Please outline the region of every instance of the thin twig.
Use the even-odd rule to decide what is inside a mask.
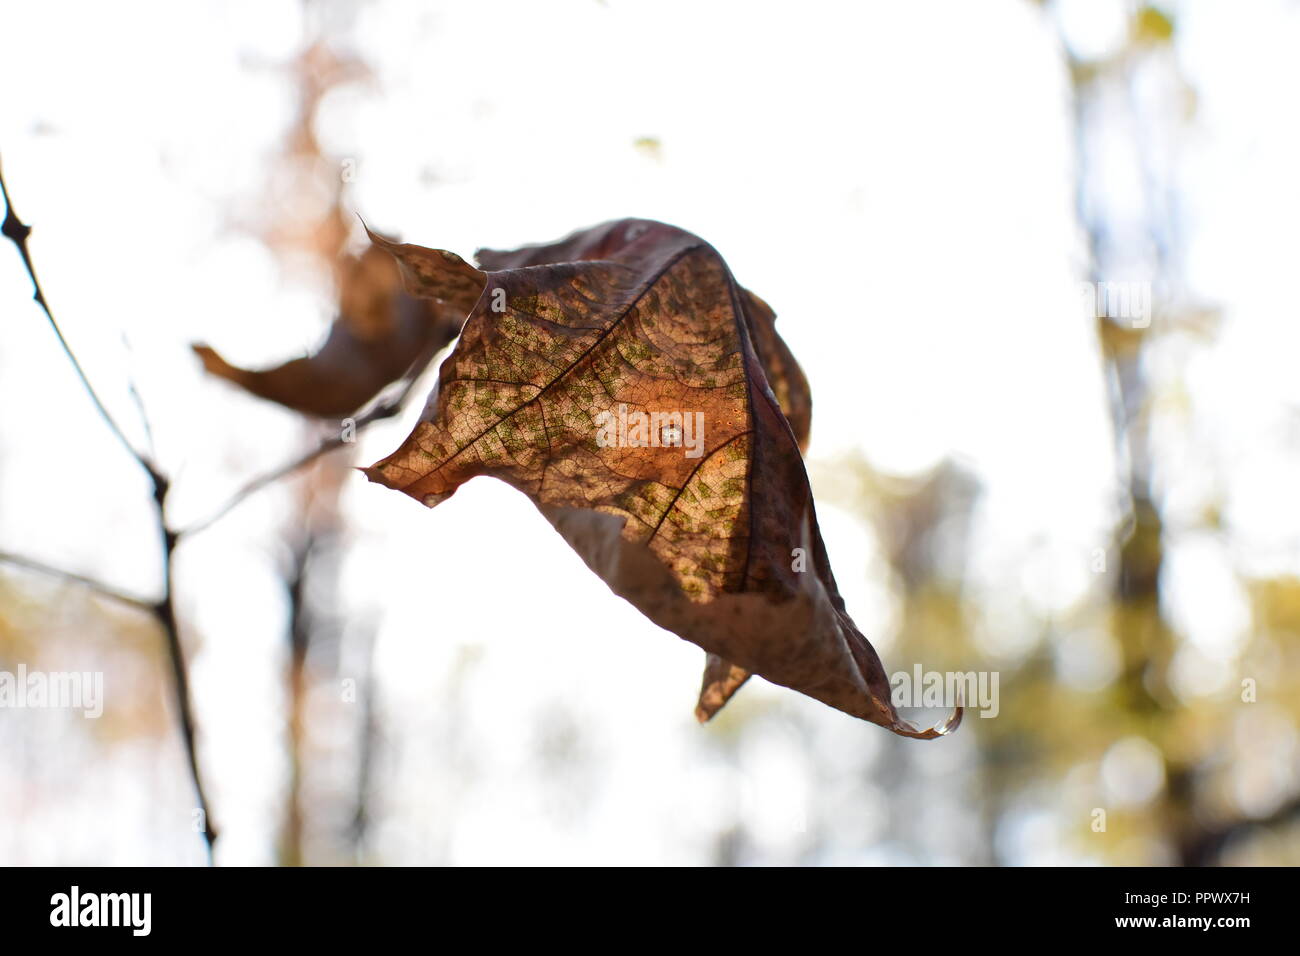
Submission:
[[[204,530],[231,511],[252,494],[309,464],[318,458],[351,442],[340,434],[321,441],[317,446],[298,457],[252,479],[243,485],[222,505],[209,516],[177,532],[179,538],[187,538]],[[375,422],[393,417],[400,413],[407,397],[415,383],[416,377],[406,379],[398,393],[390,399],[382,402],[364,414],[356,418],[351,432],[354,437]]]
[[[197,757],[195,723],[183,648],[180,640],[174,601],[174,552],[179,536],[167,526],[165,508],[169,483],[150,457],[136,448],[100,399],[52,313],[39,281],[27,244],[32,228],[20,220],[15,212],[0,167],[0,194],[5,202],[6,212],[0,231],[16,245],[34,289],[34,299],[42,308],[62,348],[103,420],[131,456],[148,475],[152,483],[155,518],[161,541],[163,564],[163,597],[159,602],[149,605],[164,633],[173,673],[173,684],[181,730],[202,822],[209,863],[213,862],[213,849],[217,835],[213,822]]]
[[[156,448],[152,428],[140,393],[133,378],[129,377],[128,382],[129,393],[140,417],[144,430],[146,445],[150,459],[156,459]]]
[[[6,212],[0,231],[16,245],[33,285],[34,292],[33,297],[45,314],[61,347],[100,415],[110,430],[132,457],[136,459],[153,478],[157,473],[154,464],[133,445],[115,419],[110,413],[93,386],[63,333],[49,306],[32,261],[27,243],[31,230],[30,226],[21,222],[15,212],[4,180],[2,167],[0,167],[0,194],[5,202]]]
[[[19,567],[81,585],[105,597],[131,607],[153,613],[157,602],[132,595],[96,579],[60,568],[10,552],[0,551],[0,563]]]
[[[346,444],[341,437],[334,437],[320,442],[316,447],[297,458],[282,465],[247,482],[222,505],[209,516],[179,531],[181,537],[187,538],[203,531],[231,511],[250,495],[263,488],[272,484],[303,467],[325,454]]]

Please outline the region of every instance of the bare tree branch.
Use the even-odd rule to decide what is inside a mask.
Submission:
[[[49,565],[20,555],[5,551],[0,551],[0,563],[12,565],[81,585],[105,597],[131,607],[153,613],[157,602],[131,595],[96,579]]]
[[[172,667],[173,685],[182,735],[186,750],[190,772],[204,826],[203,832],[210,864],[217,834],[212,818],[198,761],[195,741],[196,729],[184,653],[179,634],[174,602],[174,573],[173,556],[179,536],[167,526],[165,508],[169,483],[150,457],[135,447],[102,402],[60,328],[41,287],[27,244],[31,227],[20,220],[15,212],[0,167],[0,194],[5,202],[6,212],[0,231],[15,244],[33,285],[35,301],[41,306],[62,348],[103,420],[127,451],[149,476],[152,483],[156,522],[161,542],[163,562],[163,598],[149,607],[163,630]]]
[[[158,474],[153,462],[133,445],[115,419],[105,406],[70,346],[49,306],[32,261],[27,243],[32,228],[20,220],[15,212],[4,180],[2,167],[0,167],[0,194],[5,202],[6,212],[0,231],[16,245],[34,289],[33,298],[43,310],[65,354],[97,410],[111,431],[128,452],[153,478]]]

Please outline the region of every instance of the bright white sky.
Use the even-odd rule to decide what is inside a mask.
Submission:
[[[605,219],[645,215],[700,233],[779,314],[780,329],[814,384],[813,471],[856,451],[883,470],[914,474],[953,456],[984,483],[972,553],[974,579],[1043,614],[1066,609],[1087,592],[1092,549],[1105,544],[1116,471],[1092,324],[1074,295],[1083,249],[1074,216],[1068,85],[1052,26],[1031,3],[581,3],[362,3],[351,36],[376,76],[327,100],[319,132],[328,153],[358,161],[350,204],[377,228],[460,253],[550,239]],[[345,493],[356,536],[340,596],[345,610],[380,614],[378,674],[394,737],[377,848],[387,862],[698,862],[737,814],[756,832],[762,861],[797,854],[802,819],[825,816],[797,739],[777,725],[723,765],[690,715],[703,656],[608,594],[523,497],[485,478],[431,512],[358,476]],[[207,340],[239,365],[270,364],[313,347],[330,315],[323,291],[283,277],[264,248],[239,228],[294,106],[284,64],[302,42],[299,4],[286,2],[111,5],[57,2],[7,7],[0,146],[19,214],[37,226],[31,245],[49,297],[87,368],[123,422],[136,421],[124,383],[133,374],[150,414],[161,460],[176,475],[175,521],[198,519],[243,479],[294,454],[304,437],[295,418],[201,376],[188,343]],[[1293,121],[1300,29],[1293,7],[1279,0],[1250,7],[1202,2],[1179,5],[1180,55],[1200,98],[1182,169],[1192,291],[1225,310],[1221,340],[1186,369],[1192,429],[1162,432],[1169,492],[1192,516],[1207,493],[1226,492],[1233,545],[1193,538],[1171,550],[1171,595],[1192,641],[1220,661],[1249,625],[1232,568],[1266,572],[1297,564],[1300,403],[1292,279],[1300,250],[1300,135]],[[152,594],[158,572],[145,483],[95,418],[35,306],[13,250],[0,256],[1,546]],[[290,497],[264,492],[181,552],[183,599],[208,766],[224,831],[223,862],[269,862],[284,771],[279,741],[284,614],[274,530]],[[818,511],[851,613],[887,658],[891,602],[876,546],[860,521],[827,502]],[[114,812],[116,862],[140,860],[138,834],[171,817],[143,787],[122,787],[109,803],[60,791],[47,813],[74,821]],[[816,724],[847,775],[870,761],[884,733],[781,690],[751,685],[742,694],[778,698]],[[1064,21],[1083,53],[1108,49],[1112,3],[1068,3]],[[18,859],[95,860],[76,824],[53,836],[10,838]],[[868,798],[849,810],[854,834],[878,848],[842,862],[906,860]],[[539,735],[578,725],[584,755],[572,780],[538,766]],[[956,738],[913,757],[921,779],[950,773],[971,745]],[[411,415],[365,436],[360,464],[389,453],[410,427]],[[0,819],[20,802],[0,733]],[[170,781],[178,820],[188,800],[179,762],[148,771]],[[159,859],[195,859],[160,837]],[[659,139],[660,158],[634,146],[641,136]],[[921,861],[950,861],[955,851],[934,846]]]

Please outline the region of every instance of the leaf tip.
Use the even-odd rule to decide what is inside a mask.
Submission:
[[[394,255],[399,243],[372,230],[363,218],[360,220],[368,238],[373,245]]]
[[[191,343],[191,350],[200,360],[205,371],[210,374],[236,382],[241,381],[242,371],[232,366],[214,349],[204,343]]]
[[[963,703],[959,698],[951,714],[933,727],[926,730],[920,730],[909,722],[897,717],[889,728],[896,734],[915,739],[928,740],[950,735],[956,731],[962,722],[964,711]]]
[[[355,469],[363,474],[370,482],[384,485],[387,487],[392,487],[391,483],[387,481],[381,469],[382,462],[369,466],[357,466]]]

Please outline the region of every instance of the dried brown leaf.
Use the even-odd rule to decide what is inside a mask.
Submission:
[[[483,285],[420,421],[399,450],[366,470],[368,477],[434,507],[478,474],[495,476],[528,495],[594,572],[655,622],[703,648],[709,656],[697,715],[707,720],[752,672],[906,736],[931,738],[955,728],[960,709],[946,726],[921,732],[901,719],[891,703],[889,683],[877,654],[846,613],[827,560],[795,431],[807,436],[810,407],[806,380],[775,331],[771,309],[738,286],[718,252],[696,236],[662,223],[626,219],[590,229],[553,244],[479,255]],[[403,264],[408,291],[444,289],[453,277],[474,278],[457,256],[416,246],[382,243]],[[658,414],[663,431],[640,431],[638,413]],[[611,416],[630,423],[626,431],[611,429]]]

